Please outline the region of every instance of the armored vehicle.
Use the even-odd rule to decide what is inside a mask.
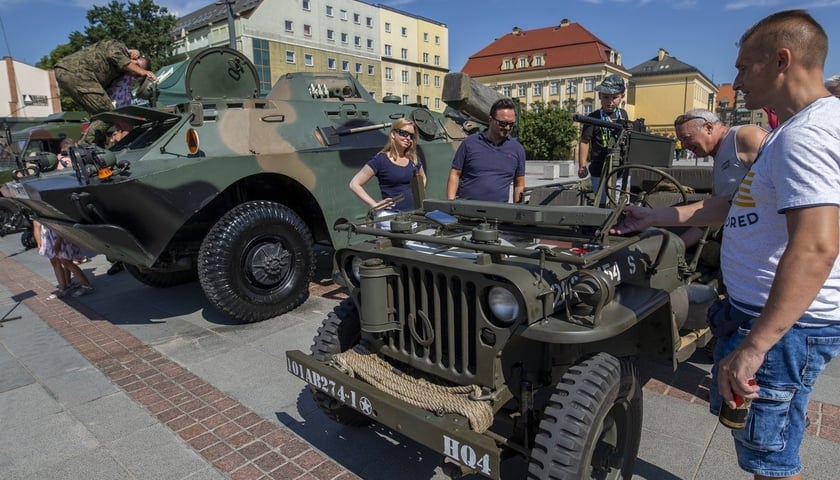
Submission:
[[[131,131],[108,151],[80,148],[73,151],[73,172],[29,177],[9,184],[17,200],[42,222],[76,244],[125,264],[133,276],[149,285],[163,287],[198,279],[207,298],[220,311],[242,322],[258,321],[284,313],[300,304],[306,297],[315,266],[314,243],[321,242],[334,246],[341,236],[332,225],[363,216],[367,209],[348,189],[349,180],[386,143],[389,124],[400,117],[413,119],[419,132],[418,153],[427,171],[429,196],[443,197],[450,162],[461,140],[478,125],[457,115],[440,115],[422,107],[379,102],[350,74],[291,73],[283,76],[263,98],[255,66],[240,52],[226,48],[209,48],[191,58],[182,79],[190,102],[164,108],[125,106],[100,116]]]
[[[307,382],[318,407],[335,422],[358,427],[375,421],[440,453],[449,474],[476,473],[495,479],[501,478],[500,465],[505,458],[520,457],[527,461],[527,479],[630,479],[639,446],[642,422],[642,385],[633,359],[647,356],[678,364],[712,339],[705,321],[705,310],[718,296],[714,280],[702,284],[680,237],[666,230],[652,229],[635,235],[615,236],[608,233],[631,198],[636,203],[656,202],[656,194],[637,190],[614,198],[614,208],[587,206],[572,187],[548,192],[531,191],[528,204],[425,200],[421,210],[391,217],[387,230],[372,222],[351,222],[337,227],[360,238],[335,252],[335,279],[349,290],[349,297],[322,322],[310,352],[287,351],[287,370]],[[616,177],[631,169],[655,171],[653,167],[623,165],[613,170]],[[679,197],[686,195],[683,186],[676,182]]]
[[[86,124],[86,115],[78,112],[62,112],[45,117],[20,119],[11,118],[3,119],[1,123],[3,130],[0,134],[0,185],[17,176],[50,171],[55,168],[56,160],[55,156],[59,151],[61,141],[65,138],[78,138]],[[0,236],[21,232],[21,243],[26,248],[32,248],[37,245],[32,234],[31,223],[19,204],[5,198],[9,192],[4,188],[0,187]]]

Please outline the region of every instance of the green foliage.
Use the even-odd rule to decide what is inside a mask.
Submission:
[[[547,104],[542,102],[537,102],[520,112],[518,123],[519,134],[518,139],[523,144],[528,159],[547,160],[557,160],[570,159],[573,145],[579,135],[579,131],[572,118],[572,113],[556,103]]]
[[[68,43],[58,45],[46,56],[36,63],[36,67],[44,69],[52,69],[59,60],[89,45],[105,39],[115,39],[123,42],[129,48],[138,49],[150,62],[150,68],[153,72],[164,65],[172,50],[173,40],[172,32],[177,20],[175,16],[169,13],[167,8],[156,5],[153,0],[140,0],[136,3],[131,1],[127,4],[113,0],[105,6],[94,6],[87,13],[86,17],[89,23],[84,32],[73,31],[68,38]],[[62,111],[82,110],[68,97],[61,96]]]

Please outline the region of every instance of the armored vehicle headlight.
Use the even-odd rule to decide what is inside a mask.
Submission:
[[[520,307],[515,295],[509,289],[499,286],[493,286],[488,293],[488,304],[491,311],[498,321],[507,325],[511,324],[519,315]]]

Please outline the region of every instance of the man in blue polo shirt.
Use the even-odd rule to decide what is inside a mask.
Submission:
[[[525,188],[525,153],[521,143],[509,136],[516,121],[515,104],[510,98],[503,98],[493,104],[490,111],[490,122],[487,130],[468,136],[462,143],[457,151],[453,160],[446,191],[447,199],[459,199],[507,202],[510,197],[510,186],[513,182],[513,199],[518,202]]]

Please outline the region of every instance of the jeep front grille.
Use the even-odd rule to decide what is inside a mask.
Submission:
[[[460,383],[476,375],[478,335],[476,326],[482,314],[478,302],[479,289],[474,281],[410,265],[392,265],[397,274],[389,280],[389,305],[394,313],[394,320],[398,326],[394,335],[390,335],[382,353],[420,369]]]

